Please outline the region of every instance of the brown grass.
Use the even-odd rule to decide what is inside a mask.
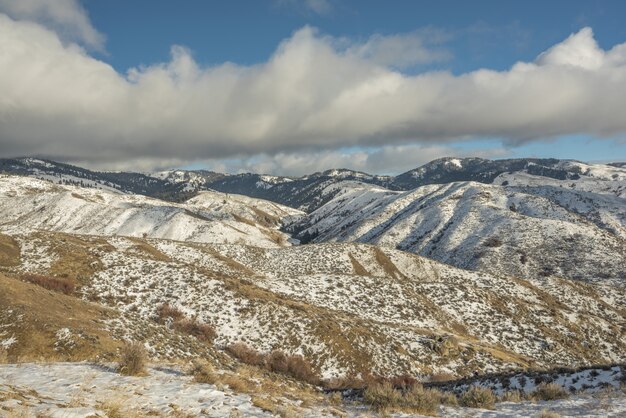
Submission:
[[[552,411],[546,410],[542,410],[538,417],[539,418],[560,418],[560,415],[557,413]]]
[[[203,342],[211,342],[216,338],[217,334],[214,327],[209,324],[200,322],[195,318],[188,318],[182,311],[166,303],[157,307],[156,314],[158,323],[164,324],[171,320],[171,326],[175,331],[192,336]]]
[[[487,388],[483,388],[478,386],[473,386],[463,393],[460,398],[460,404],[465,407],[487,409],[493,409],[496,401],[496,397],[492,390]]]
[[[22,279],[29,282],[49,290],[63,293],[67,295],[71,295],[75,294],[76,286],[73,280],[42,275],[36,274],[22,274]]]
[[[184,319],[173,323],[173,327],[176,331],[190,335],[196,338],[201,341],[206,342],[212,342],[215,338],[217,334],[214,328],[209,324],[199,322],[194,318],[190,319],[186,318]]]
[[[226,347],[226,351],[234,357],[247,364],[257,366],[263,366],[265,361],[264,355],[260,353],[256,350],[250,347],[243,343],[239,342],[230,345]]]
[[[15,239],[8,235],[0,234],[0,267],[12,267],[20,265],[20,255],[21,255],[19,243]]]
[[[226,349],[227,352],[244,363],[252,366],[263,367],[272,372],[287,375],[301,381],[316,385],[320,384],[320,378],[315,372],[310,364],[303,356],[297,355],[288,355],[279,350],[275,350],[268,354],[263,354],[241,342],[230,345]]]
[[[510,390],[512,391],[507,391],[502,394],[499,398],[499,401],[504,402],[520,402],[525,400],[525,396],[524,395],[521,391],[517,390]]]
[[[128,343],[122,348],[121,357],[118,366],[118,373],[129,376],[139,376],[145,374],[146,360],[147,356],[143,344],[137,342],[132,343]]]
[[[160,323],[165,323],[167,319],[171,319],[174,321],[182,319],[186,316],[182,311],[175,307],[167,303],[165,303],[158,306],[156,310],[157,320]]]
[[[402,394],[399,390],[395,389],[391,383],[387,382],[378,383],[368,386],[363,393],[364,402],[370,406],[375,410],[379,412],[383,412],[398,407],[402,399]]]
[[[7,362],[48,360],[65,361],[78,361],[91,360],[98,356],[106,358],[113,358],[114,354],[122,344],[111,337],[110,331],[104,328],[103,321],[116,317],[118,313],[113,310],[60,293],[54,292],[24,281],[0,275],[0,326],[16,338],[17,342],[8,349],[5,354]],[[81,338],[77,338],[74,346],[63,351],[55,350],[56,332],[62,328],[69,328],[73,334],[80,334]]]
[[[205,361],[195,360],[192,365],[188,373],[194,378],[195,383],[215,384],[218,380],[212,365]]]
[[[570,397],[570,393],[560,385],[553,383],[541,383],[531,394],[532,399],[548,401],[563,399]]]
[[[380,413],[384,413],[392,411],[400,411],[423,415],[437,415],[440,404],[450,405],[452,406],[457,405],[457,400],[455,395],[441,392],[436,389],[425,389],[420,383],[414,383],[409,386],[400,387],[395,386],[389,379],[371,383],[364,391],[363,396],[364,402],[375,410]]]

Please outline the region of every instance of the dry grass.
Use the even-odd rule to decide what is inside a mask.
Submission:
[[[166,303],[157,307],[156,313],[157,317],[157,322],[164,324],[171,322],[171,327],[178,332],[193,336],[199,340],[205,342],[212,342],[217,336],[215,329],[212,325],[200,322],[195,318],[188,318],[182,311]]]
[[[510,390],[512,391],[507,391],[502,394],[499,398],[499,401],[504,402],[520,402],[525,400],[525,396],[524,395],[521,391],[517,390]]]
[[[420,385],[414,385],[403,394],[402,405],[405,410],[424,415],[436,415],[438,410],[439,405],[441,402],[441,393],[435,389],[425,389]]]
[[[214,327],[208,324],[199,322],[194,318],[186,318],[181,320],[173,322],[172,327],[177,331],[194,337],[201,341],[206,342],[212,342],[217,335]]]
[[[243,343],[235,343],[226,348],[227,352],[244,363],[254,366],[263,367],[272,372],[287,375],[304,382],[315,385],[320,384],[320,379],[310,364],[303,356],[297,355],[288,355],[279,350],[275,350],[268,354],[262,354]]]
[[[465,407],[487,409],[493,409],[496,401],[496,397],[492,390],[487,388],[483,388],[478,386],[473,386],[463,393],[460,398],[460,404]]]
[[[402,399],[402,394],[399,390],[395,389],[391,383],[386,382],[371,385],[366,388],[363,394],[364,402],[370,406],[375,410],[379,412],[383,412],[398,407]]]
[[[534,399],[539,400],[549,401],[563,399],[570,397],[570,393],[560,385],[553,383],[542,383],[532,392],[530,396]]]
[[[146,371],[145,371],[147,355],[143,344],[137,342],[132,343],[128,343],[122,348],[121,357],[118,366],[118,373],[129,376],[138,376],[145,375]]]
[[[235,343],[226,347],[226,351],[231,355],[244,363],[251,365],[258,366],[263,366],[265,361],[264,355],[252,348],[243,343]]]
[[[0,326],[17,340],[3,355],[6,362],[51,360],[60,361],[77,361],[92,360],[97,357],[112,358],[122,343],[114,340],[101,322],[117,317],[118,313],[110,309],[63,294],[54,292],[21,280],[0,275]],[[63,328],[69,328],[74,335],[79,335],[73,346],[62,350],[55,350],[56,332]]]
[[[104,401],[98,402],[97,407],[105,413],[107,418],[141,418],[146,416],[136,409],[128,407],[128,399],[126,399],[122,396],[116,396],[118,397],[113,397]]]
[[[193,362],[193,363],[188,373],[194,378],[195,383],[214,384],[218,381],[219,376],[216,375],[213,367],[209,362],[197,360]]]
[[[50,290],[63,293],[67,295],[71,295],[75,294],[76,288],[74,281],[69,279],[63,278],[52,277],[43,275],[35,274],[22,274],[22,279],[29,282],[44,288]]]
[[[19,243],[15,239],[8,235],[0,234],[0,267],[12,267],[20,265],[20,248]]]
[[[400,389],[392,384],[388,379],[370,384],[365,390],[363,394],[364,402],[376,411],[380,413],[384,413],[392,411],[399,411],[423,415],[437,415],[440,404],[453,405],[457,404],[456,397],[452,394],[445,394],[436,389],[426,389],[420,384],[413,384]]]
[[[543,410],[539,415],[538,418],[560,418],[560,416],[558,413],[551,411],[547,410]]]

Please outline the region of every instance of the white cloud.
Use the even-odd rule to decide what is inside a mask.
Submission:
[[[448,50],[433,47],[449,39],[448,35],[441,31],[430,29],[410,33],[386,36],[378,34],[374,35],[365,43],[353,45],[348,48],[348,52],[358,57],[375,63],[384,66],[388,66],[396,68],[404,68],[419,64],[426,64],[448,60],[452,57]]]
[[[103,51],[104,47],[105,37],[95,29],[91,23],[86,11],[77,0],[0,0],[0,11],[15,19],[32,20],[51,27],[65,37],[72,41],[76,41],[96,50]]]
[[[545,52],[534,62],[519,62],[507,71],[480,70],[456,76],[446,72],[429,72],[411,76],[354,53],[346,46],[305,26],[280,44],[268,61],[249,67],[228,63],[208,68],[200,67],[185,48],[173,47],[171,61],[121,73],[74,46],[62,44],[56,34],[36,24],[13,20],[0,14],[0,156],[35,155],[102,163],[130,164],[139,157],[144,161],[194,161],[262,155],[297,155],[299,151],[332,150],[356,146],[397,146],[416,142],[425,146],[444,146],[449,142],[480,137],[497,137],[515,143],[569,134],[614,135],[625,134],[626,82],[626,43],[605,52],[597,46],[590,29],[585,29]],[[280,164],[291,164],[286,158]]]

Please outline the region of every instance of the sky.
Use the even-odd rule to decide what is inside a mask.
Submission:
[[[147,171],[173,168],[210,169],[216,171],[298,175],[333,168],[348,168],[379,174],[398,174],[437,158],[473,156],[489,158],[552,157],[594,162],[626,161],[626,1],[481,1],[265,0],[210,2],[199,0],[0,0],[0,157],[38,156],[99,169]]]

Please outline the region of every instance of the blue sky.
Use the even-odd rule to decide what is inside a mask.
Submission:
[[[26,0],[22,3],[0,0],[0,12],[8,17],[3,48],[18,44],[33,49],[30,69],[43,68],[44,79],[50,73],[50,84],[63,86],[65,99],[51,99],[48,87],[39,89],[26,78],[30,71],[0,75],[0,83],[31,85],[33,100],[50,101],[48,110],[35,109],[16,98],[9,110],[0,108],[0,115],[16,123],[0,135],[0,155],[35,154],[97,167],[154,169],[174,166],[232,171],[257,171],[297,174],[340,166],[382,173],[400,172],[442,156],[526,157],[551,157],[598,161],[626,160],[626,130],[620,120],[618,91],[625,87],[622,78],[606,76],[623,70],[625,54],[614,46],[626,43],[626,2],[618,1],[439,1],[257,0],[219,2],[196,0],[104,0]],[[518,62],[536,66],[527,88],[517,84],[529,72],[511,68]],[[55,36],[62,44],[39,48]],[[42,26],[40,32],[29,34],[33,24]],[[377,101],[390,104],[376,108]]]

